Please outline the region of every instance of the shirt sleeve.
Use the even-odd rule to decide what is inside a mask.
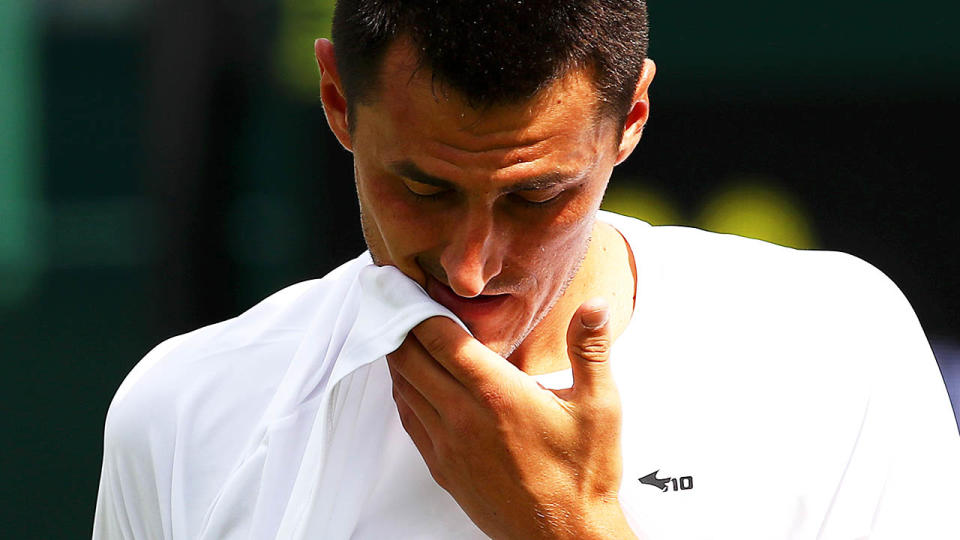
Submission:
[[[93,538],[97,540],[130,539],[145,539],[164,538],[162,525],[159,511],[160,503],[155,495],[156,491],[148,479],[136,477],[122,467],[113,456],[107,456],[102,469],[93,530]]]
[[[164,507],[162,498],[163,486],[157,482],[158,471],[151,457],[149,438],[143,438],[144,432],[127,421],[128,411],[114,405],[108,415],[107,427],[105,431],[104,454],[93,531],[93,539],[153,539],[166,538],[164,522],[169,513]]]
[[[148,385],[139,384],[146,374],[171,350],[179,343],[181,336],[160,344],[139,362],[120,386],[111,404],[106,418],[104,434],[104,453],[92,535],[95,540],[171,538],[170,515],[171,442],[175,436],[175,428],[164,410],[164,403]]]

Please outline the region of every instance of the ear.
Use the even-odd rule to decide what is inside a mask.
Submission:
[[[656,65],[651,59],[645,59],[643,68],[636,86],[631,107],[626,119],[616,162],[618,164],[625,160],[633,151],[641,138],[644,126],[649,116],[650,108],[648,91],[656,71]]]
[[[347,103],[342,84],[338,71],[333,43],[326,39],[316,39],[315,44],[315,53],[320,73],[320,94],[325,115],[329,126],[343,147],[348,151],[352,151],[352,143],[348,124]]]

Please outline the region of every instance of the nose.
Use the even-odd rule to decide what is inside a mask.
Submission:
[[[491,208],[468,209],[467,215],[451,226],[449,241],[443,251],[440,260],[446,274],[450,288],[458,295],[469,298],[478,296],[484,289],[487,283],[501,271],[502,263],[498,255],[497,236]]]

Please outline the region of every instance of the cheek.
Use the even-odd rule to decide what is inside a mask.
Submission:
[[[436,228],[430,222],[427,215],[416,210],[408,201],[404,193],[399,193],[386,182],[380,179],[359,176],[358,190],[369,234],[375,235],[377,238],[368,238],[368,246],[385,263],[395,265],[410,275],[413,269],[407,266],[415,265],[412,258],[430,247]]]
[[[521,273],[536,277],[542,286],[547,282],[565,281],[577,266],[585,252],[592,228],[592,219],[588,216],[578,216],[574,219],[557,219],[548,224],[520,229],[514,238],[515,245],[520,248],[515,250],[511,266]]]

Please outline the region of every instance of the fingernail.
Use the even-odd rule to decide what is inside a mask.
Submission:
[[[609,310],[604,307],[594,311],[586,312],[581,315],[581,322],[584,327],[591,330],[596,330],[602,327],[607,323],[609,316]]]

